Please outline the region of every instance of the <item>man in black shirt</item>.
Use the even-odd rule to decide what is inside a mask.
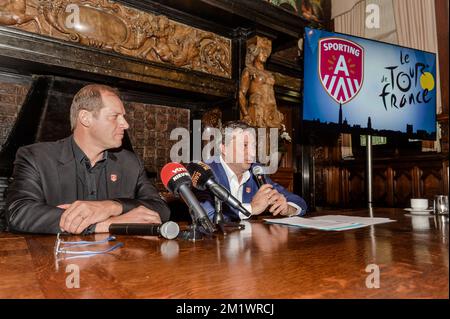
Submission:
[[[125,109],[116,91],[107,86],[94,84],[84,87],[75,95],[71,108],[70,116],[73,135],[56,142],[38,143],[20,148],[16,155],[13,177],[13,181],[8,190],[7,197],[7,220],[9,230],[14,231],[37,233],[57,233],[63,231],[76,234],[87,234],[95,232],[107,232],[111,223],[160,223],[168,220],[170,213],[169,209],[147,177],[141,160],[133,153],[120,148],[125,131],[129,126],[125,118]]]

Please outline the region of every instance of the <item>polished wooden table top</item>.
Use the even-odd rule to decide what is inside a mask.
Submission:
[[[55,236],[0,234],[0,298],[449,298],[448,217],[437,216],[425,217],[411,217],[405,215],[405,211],[398,209],[374,209],[374,217],[390,217],[397,222],[341,232],[329,232],[266,224],[261,221],[252,221],[246,229],[197,241],[169,240],[153,237],[132,237],[118,236],[118,240],[124,243],[123,247],[110,253],[86,258],[64,259],[56,260],[54,254]],[[368,216],[368,210],[350,211],[324,211],[313,215],[337,214]],[[374,269],[371,265],[377,265],[379,269],[379,288],[367,288],[366,281],[373,282]],[[106,235],[88,236],[89,240],[105,238]],[[107,248],[110,243],[94,247],[100,249]],[[81,237],[67,237],[73,240]],[[79,289],[75,284],[79,280]]]

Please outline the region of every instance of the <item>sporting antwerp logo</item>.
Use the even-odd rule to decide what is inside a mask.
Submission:
[[[357,44],[351,41],[339,38],[324,38],[319,41],[319,72],[321,83],[329,95],[339,104],[345,104],[354,98],[359,92],[363,82],[364,74],[364,49]]]

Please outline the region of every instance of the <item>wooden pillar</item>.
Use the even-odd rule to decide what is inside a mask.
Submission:
[[[449,118],[448,114],[449,114],[449,59],[449,0],[435,0],[436,22],[439,58],[440,80],[442,107],[442,113],[437,116],[442,132],[441,144],[442,152],[447,153],[449,152],[449,126],[448,122]]]

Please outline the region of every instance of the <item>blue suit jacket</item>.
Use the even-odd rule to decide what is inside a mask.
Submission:
[[[294,203],[303,209],[301,210],[299,215],[301,216],[305,214],[307,210],[307,204],[301,197],[290,192],[280,185],[274,182],[268,177],[266,177],[266,182],[273,185],[274,189],[285,196],[288,202]],[[223,166],[218,159],[214,158],[212,160],[207,162],[214,174],[217,182],[229,190],[230,190],[230,187],[226,173]],[[205,210],[212,221],[215,213],[214,202],[214,196],[208,191],[196,191],[196,195]],[[253,173],[247,182],[243,186],[243,203],[251,203],[252,198],[257,192],[259,188]],[[225,203],[223,203],[222,210],[225,221],[239,221],[240,219],[238,211],[230,207]]]

